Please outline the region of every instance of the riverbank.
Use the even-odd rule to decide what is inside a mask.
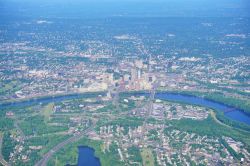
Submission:
[[[246,130],[250,130],[250,116],[243,111],[242,109],[238,109],[238,107],[233,107],[223,103],[212,100],[203,96],[201,96],[201,93],[196,92],[199,96],[192,93],[183,92],[177,91],[179,92],[163,91],[157,91],[156,96],[156,98],[166,100],[173,102],[186,103],[186,104],[197,105],[205,107],[210,108],[217,111],[217,119],[224,123],[231,126],[240,128]],[[8,103],[0,105],[2,109],[5,108],[19,106],[26,106],[34,104],[40,103],[59,102],[65,100],[76,99],[90,97],[96,97],[100,95],[105,95],[105,92],[95,92],[91,93],[85,93],[71,94],[56,96],[49,96],[42,98],[37,98],[24,101],[15,102],[11,103]],[[140,96],[141,95],[148,96],[150,92],[144,91],[133,91],[131,92],[123,92],[119,94],[122,96],[129,96],[136,95]],[[234,110],[230,112],[224,113],[228,110]]]
[[[193,91],[172,91],[164,90],[160,90],[156,92],[165,92],[181,94],[183,95],[183,94],[187,95],[200,97],[205,99],[224,104],[228,106],[235,107],[239,109],[243,112],[250,116],[250,101],[244,100],[238,98],[228,97],[222,94],[223,93],[213,92],[207,93],[203,92]]]
[[[224,104],[228,106],[235,107],[239,109],[244,112],[250,116],[250,102],[246,102],[240,99],[232,98],[225,97],[224,95],[217,93],[209,93],[194,91],[182,91],[164,90],[157,90],[157,93],[171,93],[185,95],[194,96],[204,98],[211,101],[218,102]],[[55,98],[68,96],[72,96],[79,95],[83,97],[85,97],[82,95],[86,95],[86,97],[90,96],[91,95],[95,96],[102,95],[106,95],[107,92],[105,91],[100,91],[98,92],[94,92],[74,93],[65,93],[50,95],[40,96],[28,98],[15,99],[3,101],[0,101],[0,106],[10,105],[14,103],[24,102],[28,101],[32,101],[50,98]],[[120,95],[123,94],[127,94],[131,95],[136,94],[146,94],[150,92],[148,91],[130,91],[126,92],[121,92]]]
[[[100,92],[92,92],[76,93],[63,93],[51,95],[47,95],[34,97],[24,98],[12,99],[10,100],[0,101],[0,106],[11,105],[9,104],[24,102],[28,101],[43,100],[47,99],[63,97],[68,96],[73,96],[78,95],[82,97],[90,97],[91,95],[96,96],[100,95],[104,95],[108,92],[102,91],[98,91]]]
[[[170,121],[172,120],[165,119],[166,121],[170,123],[179,130],[183,130],[185,131],[197,133],[205,135],[213,136],[213,134],[217,136],[218,136],[218,138],[224,135],[240,141],[242,142],[249,148],[250,141],[249,140],[249,132],[243,131],[232,127],[228,127],[219,123],[213,117],[209,116],[208,119],[202,120],[201,121],[197,120],[183,119],[175,121],[176,120]],[[165,92],[165,95],[164,93],[162,94],[168,97],[164,99],[166,99],[170,96],[172,100],[170,101],[175,101],[180,103],[180,100],[173,100],[175,99],[179,99],[186,98],[191,101],[193,101],[193,99],[202,101],[207,102],[204,98],[198,98],[194,96],[184,95],[169,93]],[[106,165],[110,165],[110,162],[112,165],[112,157],[110,160],[107,156],[101,157],[100,156],[105,155],[107,155],[102,153],[102,146],[101,144],[94,148],[95,146],[96,141],[91,140],[94,142],[92,147],[95,149],[99,148],[101,152],[98,156],[98,150],[96,151],[97,157],[100,157],[101,162],[104,162],[109,161]],[[58,101],[81,99],[82,95],[75,95],[69,97],[67,96],[60,97]],[[148,97],[150,93],[144,92],[134,92],[134,94],[139,96],[144,95]],[[122,115],[122,116],[129,124],[130,125],[135,123],[139,121],[137,120],[132,121],[134,122],[128,122],[126,118]],[[62,160],[64,160],[64,156],[62,159],[56,158],[59,159],[54,161],[59,165],[58,163]],[[222,114],[223,116],[223,112],[224,105],[222,105],[222,110],[222,111],[217,110],[217,112]],[[35,100],[35,104],[36,103],[44,102],[44,100]],[[49,98],[49,102],[54,102],[55,98],[51,97],[53,98]],[[160,99],[159,97],[160,93],[155,94],[156,99]],[[75,144],[78,145],[88,145],[89,143],[88,141],[86,144],[80,143],[82,144]],[[68,154],[68,150],[65,150],[64,153]],[[130,92],[128,96],[133,96]],[[69,164],[73,164],[76,162],[71,162]],[[120,120],[117,124],[121,124]],[[185,100],[181,101],[185,103]],[[109,153],[110,156],[113,153]],[[66,161],[70,161],[72,159],[70,159]],[[190,101],[189,103],[186,104],[190,104]],[[216,104],[217,106],[217,103],[213,103]],[[48,101],[47,98],[46,101]],[[164,123],[164,121],[161,122]],[[52,165],[56,163],[51,164]],[[119,163],[116,164],[119,165]],[[192,103],[195,104],[197,103]],[[64,163],[65,164],[68,162]]]

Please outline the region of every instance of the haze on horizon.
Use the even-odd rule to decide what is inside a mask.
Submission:
[[[9,1],[0,0],[0,17],[4,18],[15,17],[15,16],[22,17],[66,17],[79,18],[102,17],[124,16],[133,17],[249,17],[250,15],[250,4],[248,0],[222,0],[218,1],[214,0],[190,0],[186,1],[182,0],[135,0],[121,0],[117,1],[113,0],[82,0],[84,1],[78,0],[71,1],[67,0],[42,0],[35,1],[31,0],[7,0]]]

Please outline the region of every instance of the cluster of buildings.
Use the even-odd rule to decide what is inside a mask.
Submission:
[[[198,24],[189,28],[181,28],[196,30],[184,34],[173,26],[173,32],[167,32],[170,25],[162,23],[159,27],[156,19],[146,22],[137,20],[135,24],[130,22],[114,22],[123,24],[114,26],[112,19],[108,19],[103,22],[85,20],[83,24],[76,20],[69,19],[65,25],[65,21],[53,22],[44,20],[22,21],[5,21],[1,27],[0,34],[4,37],[0,38],[0,102],[6,102],[15,99],[24,99],[74,93],[97,92],[106,91],[108,96],[101,96],[101,102],[95,99],[85,99],[81,101],[71,101],[56,103],[44,127],[65,127],[65,131],[59,131],[60,136],[70,136],[83,131],[95,121],[98,121],[98,129],[88,133],[90,139],[103,141],[103,152],[109,151],[112,144],[117,145],[117,154],[122,162],[128,165],[141,164],[133,159],[129,149],[133,146],[140,150],[147,148],[151,150],[154,158],[158,165],[221,165],[234,165],[238,164],[225,145],[220,142],[219,138],[211,136],[203,136],[178,130],[165,124],[165,120],[179,120],[185,118],[197,120],[207,119],[208,111],[201,107],[165,102],[157,100],[151,103],[142,96],[138,97],[133,96],[116,105],[135,102],[134,106],[129,110],[116,111],[112,110],[114,104],[110,102],[116,92],[145,91],[155,89],[173,91],[220,92],[228,96],[249,100],[250,87],[249,70],[249,47],[245,46],[250,35],[227,31],[242,31],[237,27],[245,24],[245,19],[232,20],[232,24],[228,22],[229,29],[225,31],[225,22],[205,23]],[[27,143],[34,135],[24,136],[16,122],[15,129],[11,130],[10,140],[15,143],[14,148],[10,155],[10,162],[14,165],[24,165],[36,157],[42,157],[37,154],[46,148],[47,144]],[[43,104],[29,108],[7,111],[5,116],[21,123],[25,121],[25,117],[33,118],[39,116],[39,123],[44,123],[44,114],[40,113]],[[246,157],[241,159],[242,164],[249,163],[250,155],[242,143],[229,137],[222,137],[227,145],[237,153],[241,153]],[[113,122],[125,116],[132,119],[144,120],[142,125],[134,124],[105,124],[109,121]],[[214,27],[223,31],[205,36],[196,32],[207,32],[213,30],[202,31]],[[145,123],[146,119],[150,122],[149,117],[160,123]],[[43,140],[46,134],[55,134],[55,132],[35,136]],[[26,127],[34,124],[24,124],[22,128]],[[155,32],[150,31],[154,26]],[[126,31],[130,34],[121,34]],[[185,45],[188,41],[192,42]]]
[[[127,130],[125,126],[118,125],[109,125],[100,127],[98,131],[89,133],[89,138],[96,140],[102,140],[104,143],[103,147],[104,147],[103,151],[109,151],[109,147],[113,144],[117,144],[117,151],[121,161],[125,163],[134,163],[128,150],[131,147],[137,147],[141,151],[145,148],[150,148],[153,152],[154,156],[153,156],[158,165],[164,165],[168,164],[173,165],[180,164],[185,165],[189,165],[190,163],[207,165],[211,164],[220,163],[232,165],[238,162],[230,153],[227,148],[220,142],[218,138],[210,136],[201,136],[194,133],[189,133],[181,131],[174,129],[169,129],[172,127],[160,124],[147,124],[147,130],[145,131],[143,126],[133,127],[129,127]],[[244,163],[248,163],[249,158],[249,154],[238,141],[237,146],[240,152],[244,152],[245,158],[241,159]],[[223,138],[228,142],[232,138]],[[234,146],[233,143],[229,142],[229,146]]]
[[[204,108],[196,106],[180,104],[168,102],[159,101],[159,99],[157,103],[156,101],[153,105],[153,108],[149,115],[148,111],[148,107],[146,106],[136,108],[132,110],[130,114],[133,116],[144,117],[150,116],[158,120],[162,120],[166,119],[171,120],[179,120],[183,118],[191,119],[196,120],[203,120],[207,118],[209,112]]]
[[[225,88],[232,91],[249,93],[250,89],[243,84],[249,84],[247,65],[249,57],[245,56],[222,58],[215,58],[210,55],[203,55],[199,58],[193,57],[179,57],[173,56],[171,57],[160,55],[143,58],[131,56],[125,56],[120,59],[115,58],[109,51],[101,51],[104,44],[98,44],[102,47],[97,51],[78,52],[72,48],[67,51],[58,51],[48,48],[29,46],[29,43],[4,43],[0,44],[0,53],[11,54],[11,57],[7,56],[3,56],[0,65],[1,90],[0,97],[1,101],[10,100],[16,98],[29,98],[41,96],[72,93],[107,91],[117,89],[120,91],[130,91],[149,90],[155,87],[162,90],[191,91],[199,91],[203,92],[210,91],[220,91],[224,93]],[[242,93],[230,93],[226,95],[242,97]],[[89,44],[96,45],[96,43],[86,43]],[[93,48],[89,46],[89,51]],[[29,56],[30,53],[34,55]]]
[[[16,164],[20,162],[21,161],[23,163],[27,163],[30,159],[29,157],[33,150],[37,150],[33,148],[35,147],[31,147],[27,149],[25,145],[25,141],[23,137],[20,133],[20,131],[16,131],[16,133],[12,132],[10,136],[10,141],[14,146],[14,148],[12,152],[11,150],[9,157],[9,161],[14,164]]]

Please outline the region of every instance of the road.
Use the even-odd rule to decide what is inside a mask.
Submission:
[[[149,101],[148,102],[146,106],[147,108],[147,113],[145,119],[143,123],[144,129],[143,129],[145,133],[147,130],[147,122],[151,115],[153,110],[153,104],[155,96],[155,89],[157,88],[153,87],[150,91]]]
[[[92,126],[81,133],[73,136],[66,140],[60,143],[54,147],[48,152],[41,157],[43,158],[34,165],[37,166],[46,166],[48,161],[49,161],[52,156],[61,149],[68,144],[75,142],[80,139],[88,133],[93,130],[93,126],[96,126],[96,122],[97,121],[93,120],[94,124]],[[113,116],[115,117],[110,116],[110,119],[114,119],[117,117]],[[122,113],[120,114],[124,114],[126,113]]]
[[[60,143],[54,147],[48,152],[44,155],[43,155],[42,159],[35,164],[35,166],[46,166],[48,161],[49,161],[53,154],[57,152],[62,148],[68,144],[72,143],[79,140],[80,139],[89,132],[92,131],[92,128],[89,128],[87,129],[81,133],[73,136],[66,140]]]
[[[2,135],[0,135],[0,163],[4,166],[9,166],[9,165],[4,159],[2,155],[2,143],[3,139],[2,141]]]
[[[0,163],[4,166],[9,166],[7,162],[1,157],[0,158]]]
[[[19,125],[19,122],[16,117],[13,118],[14,122],[14,126],[19,132],[22,140],[25,140],[26,138],[26,137]]]

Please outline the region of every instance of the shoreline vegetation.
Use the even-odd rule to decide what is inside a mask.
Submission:
[[[34,97],[28,98],[14,99],[3,101],[5,102],[0,101],[0,106],[4,106],[13,104],[14,103],[19,103],[33,101],[44,99],[44,100],[52,98],[58,98],[66,96],[82,95],[80,96],[84,98],[85,98],[93,96],[104,95],[105,93],[105,91],[101,91],[99,92],[92,92],[76,93],[63,93],[51,95],[47,95]]]
[[[223,112],[217,110],[213,110],[209,109],[211,110],[208,118],[202,121],[197,121],[189,119],[173,120],[166,120],[166,124],[171,124],[174,128],[179,130],[188,132],[192,132],[203,135],[209,135],[214,134],[219,137],[226,136],[232,137],[234,139],[242,142],[245,144],[247,151],[250,151],[250,139],[248,138],[250,129],[250,127],[246,125],[234,121],[229,119],[224,116]],[[102,143],[98,141],[90,140],[85,138],[68,145],[61,150],[57,153],[53,155],[53,156],[47,165],[59,165],[64,163],[74,164],[77,160],[78,155],[77,150],[78,145],[85,145],[90,147],[95,150],[95,155],[99,158],[101,163],[103,166],[108,165],[112,163],[116,163],[116,165],[122,165],[118,158],[114,158],[110,157],[112,153],[118,153],[114,150],[117,149],[113,146],[111,152],[104,153],[102,150]],[[201,96],[205,94],[192,92],[192,93],[176,91],[156,91],[159,93],[163,93],[163,92],[179,94],[193,96],[202,97],[207,99],[206,96]],[[77,94],[84,98],[85,97],[94,97],[105,94],[105,92],[97,92],[93,93],[83,93]],[[136,91],[132,92],[124,92],[119,94],[122,96],[130,96],[136,93],[137,94],[144,93],[148,94],[148,91]],[[131,119],[130,124],[138,121],[135,119]],[[46,96],[45,99],[50,99],[52,96]],[[29,99],[28,101],[33,100],[31,101],[35,101],[38,99]],[[222,104],[228,105],[228,103],[224,103]],[[56,97],[63,97],[63,95]],[[77,95],[75,94],[69,94],[72,95]],[[24,101],[18,101],[21,102],[26,102]],[[238,158],[238,156],[235,157]]]
[[[189,119],[173,120],[166,120],[165,123],[173,126],[169,128],[175,129],[182,131],[188,132],[192,132],[201,135],[218,136],[220,141],[223,141],[223,145],[232,153],[237,160],[240,160],[242,153],[237,153],[231,148],[228,145],[222,138],[224,136],[232,137],[233,139],[244,142],[247,150],[250,151],[250,140],[248,137],[249,133],[245,131],[238,129],[232,127],[222,123],[217,119],[214,111],[210,111],[208,118],[202,121],[197,121]],[[112,144],[110,151],[103,151],[102,146],[104,145],[99,141],[91,140],[85,137],[80,140],[71,144],[66,146],[57,153],[53,155],[51,159],[49,160],[48,165],[59,165],[65,163],[71,164],[77,162],[78,153],[77,148],[79,146],[87,146],[95,150],[95,155],[100,161],[102,166],[106,166],[112,163],[118,165],[118,166],[123,164],[116,155],[111,155],[119,153],[116,150],[115,145]],[[140,152],[141,157],[143,157],[143,148]],[[134,123],[131,120],[129,123],[130,124]],[[165,130],[170,130],[167,127]],[[136,123],[136,119],[134,122]]]
[[[118,152],[115,144],[111,144],[110,149],[110,151],[103,152],[103,145],[101,141],[97,141],[91,140],[85,137],[83,137],[78,141],[67,145],[56,153],[52,157],[48,162],[48,166],[56,166],[68,164],[77,164],[78,154],[78,147],[81,146],[86,146],[90,148],[94,149],[94,154],[99,160],[102,166],[114,165],[121,166],[123,165],[118,156],[113,154],[118,154]]]
[[[175,91],[161,90],[157,90],[156,93],[168,93],[184,95],[203,98],[207,100],[208,100],[228,106],[233,107],[238,109],[244,113],[248,116],[250,116],[250,102],[246,102],[240,99],[232,98],[225,97],[223,94],[215,93],[206,93],[195,91]],[[8,107],[15,103],[30,102],[28,101],[34,102],[37,100],[44,100],[52,98],[56,99],[61,97],[78,95],[82,97],[83,98],[92,97],[96,97],[100,95],[104,95],[107,93],[104,91],[99,91],[101,92],[96,92],[76,93],[62,94],[56,95],[50,96],[52,95],[38,97],[34,98],[25,99],[10,101],[2,103],[0,103],[0,106],[6,106]],[[223,112],[221,112],[217,110],[215,110],[216,112],[216,116],[219,121],[226,124],[227,125],[245,130],[250,131],[250,126],[247,125],[240,122],[237,122],[226,117]],[[149,94],[149,91],[130,91],[128,92],[122,92],[121,91],[120,96],[130,96],[134,94]],[[184,102],[177,101],[175,102],[182,103]],[[191,104],[189,105],[193,105],[195,104]]]
[[[208,93],[196,91],[187,91],[167,90],[157,90],[156,93],[165,93],[163,92],[170,93],[184,95],[196,97],[200,97],[211,101],[226,105],[226,106],[235,107],[239,109],[243,112],[250,116],[250,102],[245,102],[247,101],[238,98],[228,97],[227,97],[221,93],[216,92],[212,93]],[[39,97],[29,98],[15,99],[9,100],[3,101],[5,102],[0,101],[0,106],[10,105],[11,104],[15,103],[19,103],[38,100],[43,99],[58,98],[66,96],[70,96],[79,95],[83,97],[88,97],[102,95],[104,95],[108,92],[104,91],[101,91],[97,92],[90,92],[76,93],[64,93],[52,95],[38,96]],[[135,91],[121,92],[120,95],[128,95],[139,94],[141,93],[146,94],[150,92],[146,90],[141,90],[143,91]]]
[[[249,116],[250,116],[250,102],[246,100],[241,99],[232,97],[228,97],[221,93],[217,92],[207,93],[196,91],[157,91],[160,92],[166,92],[179,94],[184,95],[194,96],[199,97],[215,102],[223,104],[227,106],[234,107],[239,109],[243,112]]]

